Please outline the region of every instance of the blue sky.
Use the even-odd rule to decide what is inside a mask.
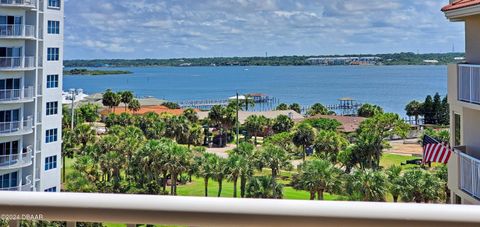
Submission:
[[[266,51],[270,55],[309,55],[406,52],[449,52],[455,44],[455,51],[464,51],[463,23],[449,23],[439,9],[449,0],[166,0],[120,0],[110,1],[88,0],[65,0],[65,55],[66,59],[123,58],[163,58],[229,56],[264,56]]]

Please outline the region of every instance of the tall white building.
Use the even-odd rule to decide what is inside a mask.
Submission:
[[[61,145],[61,113],[63,61],[63,27],[64,17],[63,0],[0,0],[0,190],[21,191],[60,191]]]

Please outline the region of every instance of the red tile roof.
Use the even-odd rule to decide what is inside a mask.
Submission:
[[[452,3],[442,8],[442,11],[447,11],[459,9],[476,5],[478,5],[480,4],[480,0],[457,0]]]
[[[359,128],[361,123],[367,119],[368,118],[350,116],[346,116],[328,115],[316,115],[308,118],[311,119],[317,119],[321,118],[326,119],[332,119],[336,120],[342,124],[339,128],[340,131],[348,133],[354,132]]]

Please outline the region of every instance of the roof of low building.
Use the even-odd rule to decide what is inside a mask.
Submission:
[[[116,114],[127,113],[129,113],[137,115],[142,115],[147,113],[152,112],[159,114],[168,113],[166,114],[171,114],[177,116],[183,114],[184,110],[182,109],[170,109],[164,106],[158,105],[154,105],[152,106],[142,106],[139,111],[133,112],[127,109],[126,112],[124,107],[116,107],[114,111],[113,110],[111,111],[107,108],[101,111],[102,116],[103,115],[107,115],[112,112]]]
[[[255,115],[259,116],[263,116],[270,119],[274,119],[279,116],[282,115],[289,116],[292,120],[296,121],[304,119],[303,115],[300,114],[292,110],[278,110],[273,111],[261,111],[257,112],[251,111],[239,111],[239,121],[242,125],[249,116]],[[197,114],[199,118],[199,119],[203,119],[208,118],[208,111],[203,111],[205,112],[198,112]]]
[[[359,127],[361,123],[367,119],[367,118],[351,116],[347,116],[329,115],[316,115],[308,118],[311,119],[332,119],[336,120],[342,124],[339,128],[340,131],[348,133],[355,132]]]
[[[468,7],[480,4],[480,0],[457,0],[444,7],[443,6],[442,11],[447,11],[454,10]]]

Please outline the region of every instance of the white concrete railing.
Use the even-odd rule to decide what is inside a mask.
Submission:
[[[480,160],[477,159],[467,154],[461,152],[457,152],[459,153],[460,167],[460,189],[479,199],[480,199]]]
[[[7,6],[13,6],[30,7],[35,7],[36,5],[36,0],[0,0],[0,6],[4,5]]]
[[[31,68],[35,67],[35,61],[33,56],[28,56],[24,57],[0,57],[0,69],[4,69],[11,70],[18,69]]]
[[[52,220],[72,222],[100,222],[132,224],[153,224],[199,226],[437,226],[478,226],[480,222],[480,206],[398,203],[337,202],[321,201],[239,199],[221,198],[183,197],[140,195],[82,193],[0,192],[0,213],[5,216],[26,215],[41,217],[42,220]]]
[[[19,101],[23,100],[32,99],[34,96],[34,91],[33,87],[24,87],[26,88],[18,89],[0,89],[0,102],[6,102]]]
[[[25,119],[20,121],[0,122],[0,135],[4,134],[8,134],[21,132],[25,131],[26,132],[31,131],[33,126],[33,118],[30,116]]]
[[[22,153],[6,155],[0,155],[0,169],[7,169],[17,167],[21,167],[26,166],[32,164],[32,160],[33,154],[32,146],[28,146],[26,149],[26,152]]]
[[[459,101],[469,102],[470,103],[480,104],[480,65],[462,64],[458,64],[458,97]]]
[[[0,38],[24,37],[27,38],[34,38],[35,36],[35,27],[31,25],[19,25],[5,24],[1,24],[0,27]]]
[[[2,191],[32,191],[32,177],[33,176],[29,175],[25,177],[25,180],[21,179],[18,185],[19,186],[0,188],[0,194],[1,194],[5,193]],[[0,214],[3,214],[3,212],[0,212]]]

